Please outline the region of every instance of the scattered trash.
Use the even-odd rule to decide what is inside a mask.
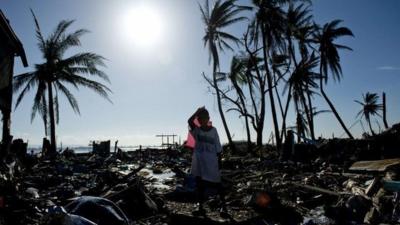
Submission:
[[[246,147],[239,147],[239,153],[233,154],[227,150],[222,161],[222,183],[224,188],[228,217],[221,217],[219,211],[220,199],[209,192],[209,197],[205,204],[206,218],[196,217],[191,214],[196,208],[197,193],[195,178],[190,175],[190,160],[192,151],[184,147],[176,149],[141,149],[131,152],[124,152],[120,149],[111,154],[108,141],[94,148],[92,153],[77,153],[72,149],[66,149],[51,159],[27,155],[22,141],[17,141],[14,147],[20,149],[20,156],[7,155],[0,166],[0,213],[0,223],[6,225],[32,224],[70,225],[135,224],[173,225],[182,224],[291,224],[357,224],[400,223],[400,181],[399,177],[400,155],[386,154],[385,160],[373,150],[383,146],[388,149],[394,147],[390,144],[382,142],[383,136],[378,136],[374,139],[352,140],[340,139],[324,140],[314,145],[305,144],[290,146],[292,153],[290,157],[282,157],[270,146],[259,147],[252,153],[246,152]],[[390,140],[399,144],[400,128],[396,128],[381,135],[390,136]]]

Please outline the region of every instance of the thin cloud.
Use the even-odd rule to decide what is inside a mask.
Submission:
[[[379,70],[392,71],[396,71],[400,70],[400,67],[392,66],[383,66],[376,68]]]

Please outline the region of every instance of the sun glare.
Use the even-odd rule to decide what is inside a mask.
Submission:
[[[162,37],[163,29],[163,23],[159,13],[153,8],[146,6],[138,6],[128,12],[123,21],[124,25],[123,30],[129,40],[130,40],[136,45],[140,47],[147,47],[152,46],[157,44],[161,41]]]

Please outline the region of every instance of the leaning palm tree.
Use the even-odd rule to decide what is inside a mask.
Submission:
[[[71,33],[66,33],[66,31],[74,21],[61,21],[52,34],[45,38],[42,33],[37,19],[32,10],[32,14],[34,18],[39,49],[42,53],[44,63],[34,65],[36,70],[15,76],[13,83],[15,92],[21,91],[17,99],[15,107],[18,107],[25,95],[32,89],[36,87],[36,92],[32,109],[31,122],[37,113],[41,116],[47,130],[47,121],[49,116],[51,143],[50,153],[56,152],[56,140],[55,127],[59,117],[58,93],[64,94],[75,113],[79,114],[80,112],[77,100],[68,88],[69,84],[78,89],[80,86],[89,88],[108,100],[110,99],[108,93],[112,91],[103,84],[89,78],[86,76],[94,76],[109,82],[108,76],[97,67],[104,66],[104,58],[96,54],[87,52],[75,54],[69,57],[65,57],[66,51],[72,47],[81,45],[80,37],[89,31],[81,29]]]
[[[346,46],[334,43],[334,40],[340,37],[345,36],[353,36],[352,31],[346,27],[337,27],[343,21],[339,20],[335,20],[324,25],[323,28],[318,30],[315,35],[315,42],[319,45],[320,63],[320,72],[321,76],[320,83],[320,91],[325,100],[341,125],[349,137],[349,138],[353,139],[352,135],[348,129],[339,115],[333,104],[328,97],[325,92],[324,87],[328,80],[328,70],[330,70],[332,74],[334,79],[340,81],[342,73],[340,62],[340,57],[338,51],[339,49],[343,49],[352,50],[352,49]]]
[[[372,135],[375,135],[375,133],[373,129],[372,130],[371,120],[371,116],[375,116],[376,115],[380,116],[379,111],[381,111],[383,107],[381,106],[383,105],[378,103],[379,97],[377,93],[371,93],[367,92],[364,96],[363,94],[363,100],[361,101],[355,100],[355,102],[359,103],[362,107],[362,109],[358,112],[357,117],[360,117],[361,120],[363,116],[364,117],[368,124]]]
[[[235,5],[236,0],[217,0],[210,10],[209,0],[206,0],[204,7],[200,6],[200,10],[202,15],[202,19],[206,27],[203,39],[205,47],[208,46],[211,61],[212,58],[213,64],[213,86],[215,90],[217,98],[218,109],[230,146],[233,147],[233,142],[225,117],[222,107],[220,90],[218,86],[217,72],[218,72],[220,63],[219,56],[220,51],[224,51],[225,49],[232,50],[234,49],[229,45],[229,42],[239,45],[240,41],[238,38],[222,30],[223,29],[239,21],[245,20],[247,18],[237,15],[246,8]]]

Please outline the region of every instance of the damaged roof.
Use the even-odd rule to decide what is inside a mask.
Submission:
[[[5,16],[1,10],[0,11],[0,35],[9,40],[7,44],[11,45],[12,49],[13,49],[16,55],[20,57],[24,66],[25,67],[29,66],[28,65],[25,52],[22,44],[11,27],[8,20]]]

